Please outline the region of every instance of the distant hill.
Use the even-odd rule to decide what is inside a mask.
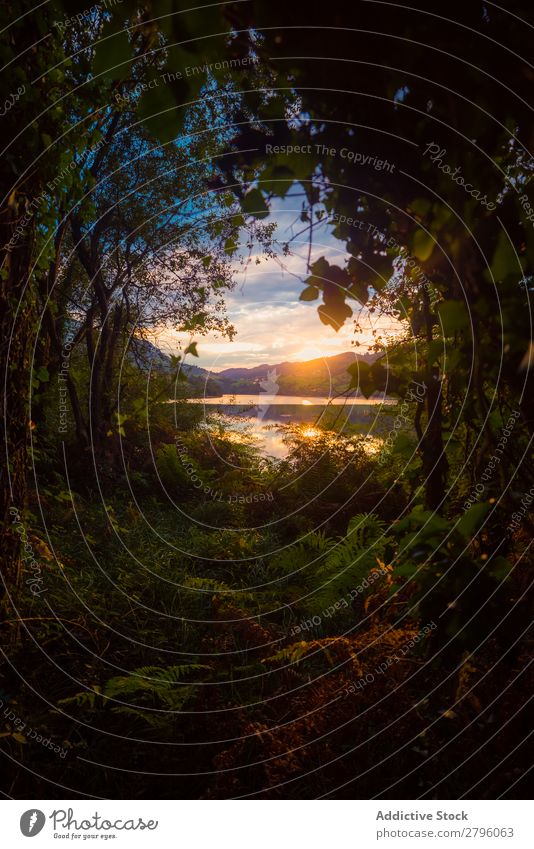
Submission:
[[[212,375],[213,379],[222,386],[222,394],[233,393],[251,394],[267,390],[261,384],[268,380],[270,393],[289,395],[327,396],[345,390],[350,380],[347,369],[352,363],[359,361],[371,364],[377,359],[378,354],[357,354],[351,351],[328,357],[315,359],[303,362],[285,362],[273,364],[264,364],[250,368],[229,368]]]
[[[128,356],[140,368],[144,370],[151,369],[162,372],[171,371],[173,367],[172,358],[148,340],[134,338],[131,342]],[[214,396],[221,393],[221,386],[209,371],[198,366],[185,362],[182,367],[183,373],[187,376],[192,395],[200,397],[204,395]]]
[[[350,377],[346,370],[352,363],[359,361],[371,364],[380,356],[376,354],[360,354],[350,351],[338,355],[301,362],[266,363],[251,368],[241,367],[228,368],[216,373],[190,363],[183,364],[183,371],[188,377],[192,392],[195,396],[231,394],[255,394],[265,392],[269,394],[321,396],[330,396],[345,390],[350,382]],[[139,366],[166,370],[171,368],[171,359],[153,344],[145,340],[137,340],[132,353]]]

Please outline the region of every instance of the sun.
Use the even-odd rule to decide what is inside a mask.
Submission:
[[[312,345],[307,345],[300,350],[295,355],[299,361],[305,361],[317,359],[320,359],[325,356],[329,356],[320,348]]]

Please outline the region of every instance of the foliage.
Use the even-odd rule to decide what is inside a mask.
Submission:
[[[1,13],[5,152],[1,162],[0,370],[6,461],[0,472],[4,592],[2,700],[31,727],[43,729],[69,756],[52,759],[5,712],[6,795],[35,799],[67,786],[76,795],[222,797],[256,794],[396,796],[431,795],[443,784],[447,795],[502,797],[526,775],[523,715],[529,617],[533,404],[531,335],[533,239],[527,189],[532,173],[527,51],[529,30],[518,23],[529,12],[519,0],[509,9],[462,4],[418,10],[372,3],[343,5],[343,12],[320,5],[258,0],[184,10],[123,0],[119,8],[95,6],[85,14],[74,0],[35,6],[20,0]],[[384,411],[370,440],[332,407],[320,423],[285,428],[286,458],[269,461],[248,433],[186,401],[204,386],[187,359],[198,356],[198,340],[208,331],[234,335],[225,310],[237,271],[268,258],[283,264],[304,234],[308,240],[300,299],[326,334],[375,316],[373,354],[334,376],[334,392],[394,395],[399,404]],[[280,246],[270,220],[278,207],[299,198],[301,231]],[[322,371],[317,363],[281,376],[279,390],[319,391]],[[182,333],[179,353],[165,358],[154,345],[159,333]],[[345,255],[334,262],[316,235],[324,221]],[[379,328],[393,318],[404,330],[393,341]],[[430,78],[422,47],[440,51]],[[388,62],[375,72],[383,37],[388,41]],[[495,58],[502,42],[507,53],[495,83]],[[430,622],[437,625],[422,641],[415,638]],[[501,736],[492,726],[506,715]]]

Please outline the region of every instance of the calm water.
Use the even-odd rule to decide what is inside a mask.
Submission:
[[[224,395],[217,398],[190,399],[193,402],[205,405],[205,415],[220,417],[226,426],[241,436],[247,434],[255,438],[264,454],[278,459],[287,456],[288,448],[284,443],[282,425],[287,424],[309,425],[308,430],[310,438],[314,437],[314,424],[331,424],[335,420],[337,426],[342,428],[349,424],[362,424],[364,433],[367,428],[371,431],[380,405],[396,403],[391,399],[371,399],[359,398],[347,400],[343,398],[330,399],[324,398],[259,394],[261,395]]]
[[[348,400],[344,398],[333,398],[309,396],[294,396],[262,393],[260,394],[228,394],[216,397],[198,398],[190,399],[190,402],[219,406],[253,406],[257,407],[272,406],[315,406],[324,407],[328,404],[338,406],[372,406],[385,403],[396,403],[390,399],[380,399],[352,398]]]

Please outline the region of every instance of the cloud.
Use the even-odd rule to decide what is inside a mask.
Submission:
[[[349,302],[364,331],[356,334],[353,321],[349,320],[337,333],[333,329],[322,324],[317,313],[321,301],[305,302],[299,300],[307,275],[308,243],[306,234],[291,242],[291,254],[265,258],[262,253],[253,253],[245,269],[236,259],[234,266],[236,289],[225,295],[228,315],[237,332],[236,341],[230,342],[212,334],[198,339],[199,359],[194,363],[216,371],[232,366],[253,366],[261,364],[303,360],[338,354],[350,350],[357,339],[361,343],[363,352],[373,342],[372,329],[391,330],[393,326],[391,320],[372,316],[356,302]],[[323,255],[331,264],[344,267],[347,257],[344,245],[331,236],[328,224],[315,227],[311,263]],[[282,243],[305,226],[299,219],[301,209],[300,200],[290,198],[283,202],[279,201],[273,211],[278,225],[276,236]],[[182,349],[190,342],[189,337],[167,331],[159,338],[158,343],[175,354],[181,343]]]

